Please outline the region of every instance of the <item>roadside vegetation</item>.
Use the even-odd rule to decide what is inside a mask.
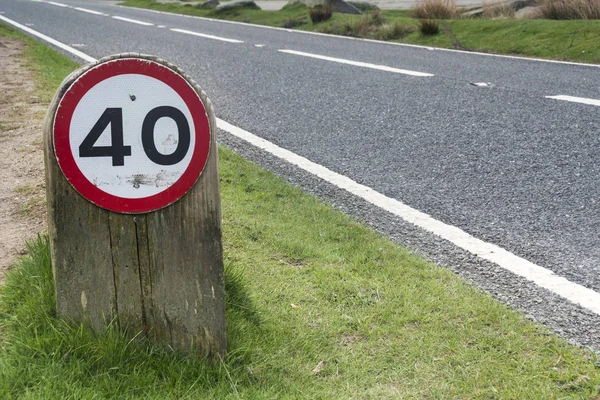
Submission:
[[[557,20],[581,20],[583,19],[596,20],[600,19],[600,2],[595,0],[541,0],[540,5],[540,13],[543,18]]]
[[[220,160],[227,304],[228,356],[214,365],[146,343],[142,338],[127,339],[113,326],[102,334],[92,334],[85,327],[56,319],[52,274],[47,237],[41,236],[29,246],[28,255],[10,270],[0,289],[0,398],[190,398],[308,398],[312,399],[359,398],[597,398],[600,381],[600,364],[595,354],[575,347],[459,279],[447,270],[429,264],[374,232],[228,150],[220,148]],[[74,67],[72,61],[0,24],[0,35],[18,36],[27,43],[26,65],[36,70],[41,93],[51,93]]]
[[[600,63],[600,21],[598,16],[600,2],[593,0],[541,0],[542,4],[532,16],[538,19],[515,19],[515,9],[505,4],[495,5],[484,5],[482,12],[471,16],[465,16],[464,11],[458,8],[453,0],[422,0],[414,10],[399,10],[367,11],[362,15],[354,15],[334,13],[329,18],[323,9],[309,9],[301,4],[289,4],[279,11],[240,9],[223,12],[197,7],[191,4],[179,3],[160,4],[152,0],[126,0],[123,5],[218,19],[224,19],[249,23],[356,37],[463,50],[592,63]],[[372,24],[364,26],[367,19],[371,19]]]

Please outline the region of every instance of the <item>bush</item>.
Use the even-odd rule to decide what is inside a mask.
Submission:
[[[333,12],[333,7],[330,5],[317,5],[317,6],[309,8],[309,14],[310,18],[313,23],[317,23],[329,20],[332,16]]]
[[[486,2],[482,3],[483,14],[483,18],[494,19],[498,19],[515,18],[515,8],[508,3],[490,4]]]
[[[284,20],[282,27],[288,29],[292,29],[297,27],[298,26],[303,25],[307,22],[306,21],[303,17],[302,19],[291,18],[285,21]]]
[[[415,31],[415,27],[412,25],[407,25],[395,22],[391,24],[385,24],[378,29],[374,34],[374,38],[381,40],[388,40],[399,39],[409,35]]]
[[[364,37],[368,35],[368,34],[377,30],[377,28],[384,24],[385,20],[381,14],[381,10],[376,10],[378,11],[363,14],[353,27],[353,36],[360,37]]]
[[[380,9],[376,11],[362,15],[358,20],[338,22],[329,25],[319,30],[320,32],[346,36],[384,40],[398,39],[406,36],[415,31],[414,25],[410,24],[404,24],[397,22],[387,23],[382,15]]]
[[[547,19],[560,20],[596,19],[600,19],[600,0],[540,0],[540,11],[543,17]]]
[[[420,23],[419,29],[422,35],[435,35],[439,33],[440,31],[440,27],[438,22],[434,20],[421,20]]]
[[[450,19],[458,16],[460,12],[455,0],[418,0],[413,13],[413,17],[420,19]]]

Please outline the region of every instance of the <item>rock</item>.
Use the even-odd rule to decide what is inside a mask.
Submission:
[[[343,0],[334,0],[330,3],[333,5],[334,9],[335,12],[351,14],[362,14],[362,12],[357,8]]]
[[[513,0],[511,1],[502,1],[494,3],[489,3],[485,6],[489,8],[500,7],[509,7],[517,11],[526,8],[531,8],[536,5],[536,0]],[[477,8],[472,8],[463,13],[462,16],[481,16],[484,12],[484,7],[475,7]]]
[[[304,4],[309,7],[313,7],[319,5],[332,5],[335,12],[351,14],[363,14],[360,10],[354,6],[343,0],[295,0],[290,3],[299,3]]]
[[[511,3],[510,3],[515,10],[516,11],[529,7],[533,7],[537,4],[537,0],[516,0]]]
[[[228,2],[219,4],[215,9],[216,12],[221,12],[230,10],[241,9],[255,9],[260,10],[260,7],[252,0],[235,0]]]
[[[465,17],[476,16],[481,16],[483,13],[483,8],[476,8],[471,10],[470,10],[463,13],[461,15]]]
[[[520,19],[536,19],[541,18],[543,17],[540,8],[531,6],[532,7],[525,7],[515,12],[515,18]]]
[[[213,8],[217,7],[220,4],[218,0],[210,0],[203,3],[197,4],[196,7],[204,9]]]
[[[348,1],[347,3],[353,6],[362,12],[366,11],[370,11],[379,10],[379,7],[371,3],[360,1]]]

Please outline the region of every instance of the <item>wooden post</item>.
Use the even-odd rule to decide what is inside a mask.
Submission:
[[[44,124],[44,138],[49,232],[56,292],[57,311],[59,316],[76,321],[86,321],[95,331],[102,331],[109,321],[114,321],[132,336],[142,332],[153,342],[211,358],[222,356],[226,349],[224,287],[221,235],[221,215],[217,147],[215,138],[216,122],[212,106],[205,93],[178,68],[156,57],[133,54],[119,54],[80,68],[65,79],[50,105]],[[53,142],[53,130],[60,101],[75,81],[88,71],[103,62],[134,57],[151,61],[167,67],[186,79],[203,103],[210,128],[210,151],[204,169],[196,182],[183,197],[172,204],[152,212],[131,214],[113,212],[95,205],[78,193],[67,179],[58,163]]]

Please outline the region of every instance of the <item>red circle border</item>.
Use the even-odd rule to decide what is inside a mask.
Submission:
[[[61,170],[72,187],[86,199],[100,207],[114,212],[134,214],[151,212],[169,206],[178,200],[192,188],[203,171],[209,156],[211,140],[210,126],[206,109],[197,92],[185,78],[167,66],[151,60],[138,58],[124,58],[102,62],[88,70],[72,83],[61,99],[56,112],[53,129],[53,140],[55,155]],[[119,197],[106,192],[91,183],[82,173],[76,163],[70,148],[70,125],[74,111],[85,94],[96,85],[106,79],[123,74],[132,74],[145,75],[161,81],[172,88],[183,100],[191,113],[195,132],[195,145],[190,163],[179,179],[169,187],[161,192],[148,197],[135,199]]]

